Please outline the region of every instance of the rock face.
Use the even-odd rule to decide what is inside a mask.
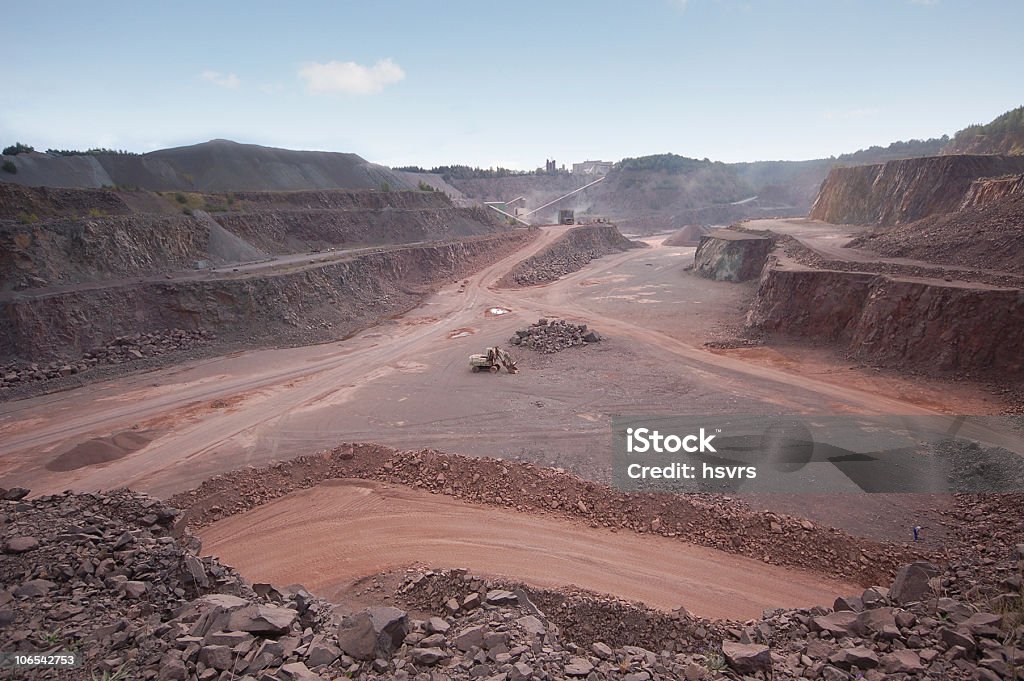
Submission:
[[[765,268],[747,324],[757,330],[837,342],[847,347],[852,357],[864,360],[923,369],[932,372],[995,372],[1012,376],[1024,374],[1024,358],[1018,349],[1024,345],[1024,296],[1019,289],[965,286],[955,283],[905,279],[863,272],[849,272],[774,265]]]
[[[507,287],[529,286],[549,282],[581,269],[594,259],[633,248],[645,247],[644,243],[632,241],[623,236],[615,225],[604,223],[583,225],[572,228],[539,253],[523,261],[499,281],[499,285]]]
[[[704,277],[720,281],[742,282],[757,278],[761,273],[768,255],[774,244],[770,237],[725,229],[721,229],[700,237],[700,243],[695,254],[695,272]]]
[[[933,214],[953,212],[963,202],[973,182],[977,179],[1024,172],[1024,156],[952,155],[890,161],[883,164],[832,169],[823,184],[809,214],[810,218],[838,224],[889,225],[911,222]]]
[[[982,207],[1003,201],[1009,198],[1024,196],[1024,174],[1013,174],[1000,177],[979,179],[972,182],[960,205],[959,210]]]

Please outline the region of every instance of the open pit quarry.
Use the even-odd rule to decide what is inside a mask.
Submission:
[[[373,187],[379,170],[356,160],[271,154],[291,171],[272,176],[286,186],[242,191],[190,154],[130,160],[192,185],[122,189],[0,186],[0,651],[81,650],[84,667],[39,678],[85,678],[80,673],[162,680],[497,679],[1013,679],[1024,662],[1021,605],[1024,516],[1020,494],[628,494],[612,484],[611,418],[665,413],[931,417],[956,423],[961,415],[1012,415],[978,427],[985,444],[1019,455],[1024,332],[1019,165],[1010,157],[940,157],[831,171],[807,217],[748,220],[724,229],[627,238],[615,224],[513,226],[474,201],[492,185],[452,180],[460,195]],[[496,347],[513,357],[517,371],[471,372],[469,356]],[[59,172],[102,172],[116,176],[114,160],[68,160]],[[328,187],[342,167],[362,174],[353,191]],[[328,179],[291,187],[296,169]],[[949,246],[950,233],[972,243],[957,255]],[[740,170],[700,166],[715,178]]]

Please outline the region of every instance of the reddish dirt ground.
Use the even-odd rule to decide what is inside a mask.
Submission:
[[[468,567],[474,574],[515,579],[540,588],[579,587],[640,602],[669,611],[682,605],[694,615],[713,618],[747,619],[757,617],[766,608],[829,605],[837,593],[855,593],[857,586],[661,537],[619,533],[553,518],[487,508],[401,486],[361,480],[335,480],[287,496],[243,514],[224,519],[200,531],[205,550],[255,580],[282,584],[296,582],[338,603],[363,586],[363,576],[413,564],[430,567]]]

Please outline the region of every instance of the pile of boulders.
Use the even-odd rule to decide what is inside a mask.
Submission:
[[[210,343],[216,338],[214,333],[204,330],[169,329],[150,333],[117,337],[105,345],[90,350],[76,360],[57,360],[45,364],[16,362],[0,365],[0,389],[12,387],[40,381],[70,377],[98,365],[118,365],[179,351],[187,351]]]
[[[833,608],[771,610],[758,620],[741,622],[696,619],[683,611],[664,613],[598,596],[540,591],[481,579],[460,570],[426,572],[410,579],[401,591],[415,606],[443,614],[421,631],[412,631],[402,648],[393,651],[399,669],[426,659],[443,666],[448,678],[564,678],[653,680],[662,679],[738,679],[806,678],[839,681],[858,679],[1011,679],[1024,660],[1019,604],[1008,609],[1005,603],[970,603],[942,595],[943,572],[937,565],[921,562],[902,566],[892,587],[873,586],[856,596],[837,598]],[[618,618],[601,626],[586,626],[609,616]]]
[[[0,490],[0,646],[5,651],[44,653],[79,650],[83,666],[45,678],[107,678],[176,680],[221,678],[225,669],[238,672],[233,678],[253,681],[267,669],[280,681],[322,678],[307,671],[306,664],[323,663],[334,645],[325,643],[333,626],[332,606],[296,586],[282,592],[264,584],[249,585],[238,573],[210,558],[198,558],[199,541],[184,528],[174,528],[180,513],[155,499],[126,490],[100,494],[63,494],[27,500],[28,489]]]
[[[527,347],[545,353],[554,353],[567,348],[601,341],[603,337],[595,330],[591,329],[585,324],[578,324],[563,320],[550,320],[542,318],[535,323],[525,328],[517,330],[509,340],[510,345]]]

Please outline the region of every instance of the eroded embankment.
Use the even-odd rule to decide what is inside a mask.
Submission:
[[[902,278],[871,273],[807,268],[778,255],[764,270],[747,324],[759,330],[838,343],[846,348],[851,357],[877,363],[935,373],[1020,376],[1024,370],[1024,290],[937,280]]]
[[[930,215],[955,211],[963,201],[973,182],[977,179],[1024,172],[1024,157],[955,155],[898,160],[882,164],[833,169],[825,180],[809,214],[810,218],[836,224],[894,225],[914,221]]]
[[[621,234],[614,224],[593,224],[575,227],[569,230],[542,251],[520,263],[499,281],[497,285],[508,288],[535,285],[549,282],[581,269],[594,259],[633,248],[642,248],[644,244],[630,240]]]
[[[197,528],[262,505],[298,489],[306,489],[333,478],[357,478],[401,484],[491,506],[527,513],[539,513],[587,522],[593,526],[648,533],[756,559],[774,565],[805,568],[834,577],[871,584],[887,581],[900,563],[919,554],[907,547],[855,538],[839,530],[773,513],[754,511],[735,499],[714,495],[628,494],[566,473],[519,462],[468,458],[435,451],[402,452],[373,444],[354,444],[258,469],[242,469],[211,478],[196,489],[176,495],[170,503],[187,511],[188,524]]]
[[[0,358],[42,359],[76,356],[115,337],[170,328],[201,329],[216,332],[218,339],[253,346],[267,343],[310,342],[343,336],[410,307],[429,291],[490,264],[534,237],[533,233],[520,231],[445,243],[387,250],[266,275],[176,282],[155,281],[45,295],[16,297],[0,306]]]

